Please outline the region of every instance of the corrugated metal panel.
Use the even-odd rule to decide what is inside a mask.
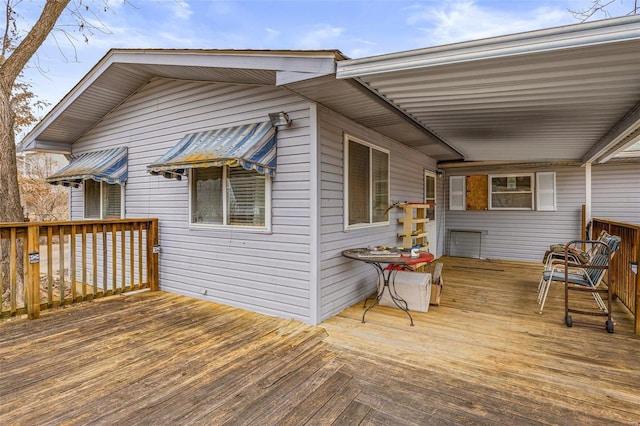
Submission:
[[[428,133],[420,125],[412,124],[390,106],[382,101],[372,94],[347,81],[336,80],[334,75],[327,77],[304,81],[286,86],[307,98],[312,99],[366,127],[370,128],[388,137],[414,148],[438,161],[455,160],[462,157],[443,143],[435,136]]]
[[[158,79],[153,81],[130,98],[90,131],[73,149],[79,152],[126,144],[129,148],[129,181],[126,185],[126,217],[159,217],[161,251],[160,262],[160,283],[163,290],[211,300],[268,314],[309,321],[309,221],[310,213],[308,197],[303,197],[300,192],[309,188],[308,124],[309,110],[307,102],[281,89]],[[148,174],[146,168],[186,133],[220,127],[263,121],[269,112],[286,110],[293,119],[293,127],[280,132],[278,140],[278,172],[272,184],[272,234],[242,232],[233,229],[225,230],[188,229],[188,182],[166,179]],[[81,191],[74,191],[72,212],[75,219],[82,217]]]
[[[127,156],[127,147],[120,147],[106,150],[96,151],[83,154],[71,161],[72,162],[47,178],[47,182],[54,184],[60,184],[64,186],[79,186],[84,180],[91,179],[99,182],[102,181],[112,184],[124,185],[127,180],[128,161]]]
[[[188,174],[188,170],[193,168],[218,167],[225,165],[234,166],[241,166],[248,170],[255,170],[259,173],[274,176],[277,161],[276,156],[276,130],[269,121],[187,134],[174,146],[153,163],[146,168],[152,174],[179,178]]]
[[[340,62],[338,66],[338,78],[358,78],[382,97],[391,101],[463,153],[468,161],[497,160],[517,160],[538,161],[565,159],[581,160],[600,139],[640,101],[640,16],[578,26],[546,30],[432,48]]]

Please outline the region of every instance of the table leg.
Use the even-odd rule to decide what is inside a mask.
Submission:
[[[407,302],[401,297],[397,293],[395,289],[395,277],[398,271],[395,268],[388,270],[386,276],[383,268],[378,263],[370,263],[376,270],[378,274],[378,284],[381,280],[383,283],[382,287],[378,290],[377,295],[372,305],[365,309],[362,318],[362,323],[365,322],[366,313],[378,304],[386,289],[389,293],[391,299],[397,307],[404,311],[410,317],[410,325],[414,326],[413,319],[409,311]],[[366,299],[365,301],[365,308],[366,306]]]

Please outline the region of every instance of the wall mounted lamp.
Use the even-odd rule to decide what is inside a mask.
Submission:
[[[292,121],[289,117],[287,113],[283,112],[279,112],[277,113],[269,113],[269,118],[272,125],[277,128],[287,128],[291,125]]]

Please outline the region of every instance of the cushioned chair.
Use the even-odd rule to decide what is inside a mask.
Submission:
[[[541,313],[552,281],[565,282],[565,321],[569,327],[572,321],[568,312],[588,313],[581,310],[569,310],[568,305],[568,291],[575,289],[590,292],[601,312],[609,317],[606,323],[607,331],[613,332],[613,324],[610,317],[611,289],[607,282],[605,290],[599,289],[613,257],[620,245],[620,236],[606,235],[601,241],[581,240],[569,242],[565,251],[565,261],[561,263],[554,263],[549,270],[543,272],[544,289],[541,302]],[[594,247],[594,252],[590,260],[586,265],[578,266],[570,263],[568,253],[571,246],[584,242],[592,243]],[[607,304],[605,304],[599,293],[607,292]]]
[[[545,265],[544,271],[551,271],[555,265],[560,264],[564,265],[565,259],[565,247],[567,250],[567,260],[571,266],[582,267],[587,266],[595,254],[602,250],[602,245],[595,244],[592,240],[590,247],[587,251],[583,251],[572,245],[560,244],[555,244],[551,245],[549,250],[544,254],[543,262]],[[549,288],[550,282],[545,277],[544,272],[539,282],[538,291],[538,295],[537,302],[541,305],[539,313],[541,314],[544,306],[544,302]],[[595,242],[602,242],[606,237],[611,236],[603,229]]]

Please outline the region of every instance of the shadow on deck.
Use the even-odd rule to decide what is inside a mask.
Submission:
[[[640,339],[632,334],[633,320],[619,303],[615,303],[615,334],[606,334],[603,317],[576,317],[573,329],[563,326],[564,297],[560,286],[552,287],[543,316],[537,313],[536,291],[541,265],[445,258],[445,286],[441,306],[431,308],[428,313],[414,313],[415,327],[410,327],[407,316],[396,308],[376,307],[367,314],[367,323],[361,324],[362,304],[355,305],[316,327],[162,292],[115,297],[51,312],[34,321],[16,320],[0,324],[0,424],[225,424],[517,424],[636,424],[640,416]]]

